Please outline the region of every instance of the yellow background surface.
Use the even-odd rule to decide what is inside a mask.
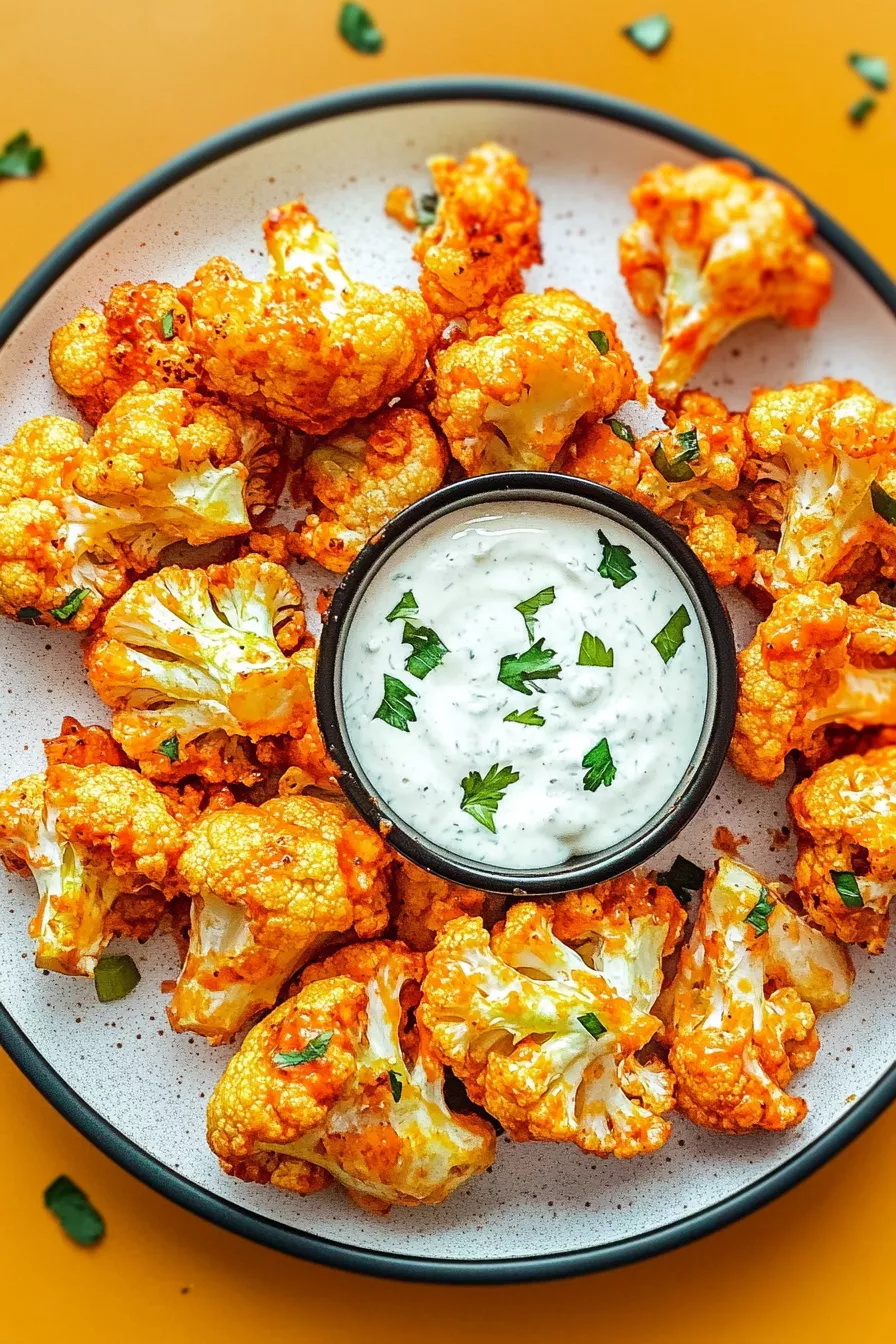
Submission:
[[[892,271],[896,271],[896,88],[860,130],[849,125],[844,110],[866,90],[844,60],[850,49],[885,55],[896,65],[896,3],[882,0],[667,0],[675,36],[659,58],[646,57],[617,34],[620,25],[651,11],[652,0],[522,0],[370,0],[388,44],[376,58],[352,53],[335,35],[337,0],[133,0],[30,0],[4,6],[0,85],[0,137],[26,127],[47,150],[48,169],[34,181],[0,183],[0,295],[4,296],[82,218],[143,172],[228,124],[291,101],[362,82],[441,73],[515,74],[569,81],[636,99],[689,120],[772,164],[844,223]],[[756,1340],[888,1341],[896,1337],[892,1230],[896,1221],[896,1111],[889,1112],[841,1156],[795,1191],[752,1217],[704,1241],[646,1264],[566,1283],[490,1288],[431,1287],[370,1280],[293,1261],[213,1228],[148,1191],[95,1150],[46,1104],[5,1057],[0,1057],[0,1342],[127,1340],[129,1344],[252,1340],[402,1344],[406,1341],[579,1341],[637,1339],[643,1344],[756,1344]],[[65,1240],[41,1203],[43,1187],[64,1171],[87,1190],[108,1219],[108,1236],[101,1248],[85,1252]]]

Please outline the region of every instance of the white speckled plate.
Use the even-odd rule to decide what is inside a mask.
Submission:
[[[36,972],[26,928],[34,907],[33,885],[4,875],[9,894],[0,921],[0,1040],[28,1075],[69,1119],[140,1178],[203,1215],[270,1245],[328,1263],[396,1276],[486,1281],[546,1277],[617,1264],[672,1247],[746,1212],[810,1172],[871,1120],[896,1093],[896,998],[888,992],[896,949],[877,959],[859,956],[853,1002],[822,1021],[819,1060],[795,1082],[810,1104],[807,1122],[794,1131],[732,1140],[707,1134],[679,1118],[665,1150],[634,1162],[592,1161],[573,1146],[499,1142],[495,1166],[437,1209],[395,1209],[386,1219],[365,1215],[335,1189],[307,1200],[225,1178],[204,1143],[204,1106],[229,1052],[167,1030],[162,982],[177,974],[175,947],[166,936],[130,950],[143,974],[138,990],[122,1002],[102,1007],[90,982]],[[0,315],[0,432],[9,435],[25,418],[49,412],[72,414],[46,369],[52,330],[84,303],[98,303],[117,280],[163,278],[183,283],[211,253],[226,253],[251,272],[262,267],[261,219],[268,208],[301,193],[340,239],[348,272],[379,284],[416,283],[407,235],[382,214],[385,190],[399,182],[426,189],[425,158],[436,151],[462,152],[485,137],[506,142],[529,163],[544,204],[544,268],[529,276],[529,287],[570,286],[611,311],[642,373],[655,365],[658,332],[634,312],[616,268],[616,237],[630,215],[626,192],[644,170],[665,158],[687,164],[702,154],[732,154],[729,148],[659,115],[586,92],[520,82],[466,80],[369,88],[285,110],[226,133],[168,165],[104,208],[49,258]],[[753,385],[830,375],[859,377],[885,398],[896,398],[896,288],[833,222],[820,217],[820,231],[836,272],[834,299],[813,332],[783,331],[763,322],[734,337],[712,357],[701,380],[733,406],[743,406]],[[54,735],[66,711],[87,722],[107,720],[84,677],[76,635],[3,623],[0,633],[0,708],[6,700],[2,783],[42,766],[41,737]],[[713,861],[713,830],[721,824],[751,839],[742,854],[772,876],[788,871],[790,854],[773,848],[771,833],[785,821],[785,786],[766,791],[726,770],[702,815],[671,848],[703,863]],[[741,641],[751,631],[752,614],[744,602],[733,612]]]

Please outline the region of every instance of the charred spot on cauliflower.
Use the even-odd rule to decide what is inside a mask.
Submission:
[[[725,857],[705,882],[700,910],[689,942],[683,950],[671,993],[672,1009],[668,1039],[670,1064],[676,1079],[676,1107],[698,1126],[730,1133],[745,1133],[755,1129],[783,1130],[802,1122],[807,1112],[806,1102],[784,1091],[796,1070],[809,1066],[817,1053],[816,1014],[842,1006],[848,1000],[853,973],[846,950],[811,927],[781,899],[782,891],[765,882],[756,871]]]
[[[408,1012],[423,974],[423,959],[399,943],[378,942],[349,947],[304,972],[301,989],[251,1031],[215,1089],[208,1107],[208,1142],[228,1174],[306,1195],[335,1179],[358,1205],[373,1212],[385,1212],[394,1205],[438,1204],[494,1161],[495,1131],[478,1116],[452,1113],[444,1099],[443,1072],[424,1030],[410,1026]]]
[[[651,391],[660,404],[670,406],[715,346],[742,324],[766,317],[797,327],[813,326],[831,294],[832,271],[826,256],[809,246],[815,224],[801,201],[779,183],[754,176],[748,167],[732,159],[702,163],[687,169],[664,163],[645,174],[630,195],[637,216],[620,237],[620,267],[634,304],[644,316],[659,316],[662,323],[662,348]]]
[[[450,456],[427,415],[413,409],[393,408],[382,412],[369,421],[352,425],[314,446],[303,462],[299,492],[310,501],[310,510],[297,533],[300,553],[336,573],[344,573],[369,539],[403,509],[441,486]]]

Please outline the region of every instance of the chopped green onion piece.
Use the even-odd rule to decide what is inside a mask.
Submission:
[[[102,1240],[106,1229],[105,1221],[86,1195],[68,1176],[60,1175],[45,1190],[43,1196],[45,1207],[56,1217],[65,1233],[80,1246],[87,1247],[93,1246]]]
[[[438,195],[435,191],[431,191],[421,194],[417,207],[417,225],[422,229],[430,227],[435,221],[438,209],[439,199]]]
[[[578,1021],[593,1038],[598,1039],[605,1033],[607,1029],[593,1012],[588,1012],[583,1015],[578,1017]]]
[[[173,763],[179,761],[179,740],[177,734],[173,734],[159,744],[158,751],[165,756]]]
[[[72,619],[82,606],[84,600],[89,594],[89,589],[81,588],[72,591],[61,606],[51,609],[50,613],[59,623],[66,623]]]
[[[418,613],[418,607],[413,591],[409,590],[402,595],[399,601],[385,619],[390,622],[400,619],[404,620],[415,617]]]
[[[165,340],[169,340],[173,338],[174,334],[174,314],[173,310],[169,310],[161,316],[161,327],[162,335]]]
[[[629,426],[617,418],[609,418],[606,422],[617,437],[627,442],[630,446],[634,446],[635,442],[635,437],[633,432]]]
[[[598,350],[600,354],[604,355],[608,353],[609,349],[609,340],[604,330],[593,330],[588,332],[589,337]]]
[[[614,654],[612,648],[608,649],[598,635],[593,635],[586,631],[582,636],[576,665],[583,666],[614,667]]]
[[[325,1055],[334,1032],[330,1030],[319,1034],[310,1041],[303,1049],[296,1051],[278,1052],[273,1055],[273,1061],[276,1066],[282,1068],[290,1068],[302,1065],[317,1060]]]
[[[338,30],[341,37],[356,51],[362,54],[377,54],[384,46],[384,36],[377,27],[372,17],[364,7],[355,3],[344,3],[339,18]]]
[[[98,1000],[103,1003],[116,1001],[124,998],[135,989],[141,978],[140,973],[132,958],[128,955],[104,956],[98,961],[94,973],[94,984]]]
[[[384,673],[384,694],[382,702],[375,713],[374,717],[403,732],[409,732],[409,723],[416,721],[417,716],[410,702],[411,697],[416,698],[417,693],[407,686],[399,679]]]
[[[388,1076],[393,1100],[397,1103],[400,1101],[403,1090],[403,1081],[400,1075],[394,1070],[388,1070]]]
[[[890,494],[877,482],[873,482],[870,491],[872,505],[875,512],[890,524],[896,524],[896,498]]]
[[[684,632],[691,623],[690,616],[682,605],[673,614],[664,626],[651,641],[665,663],[669,662],[675,655],[684,642]]]
[[[586,774],[583,782],[585,790],[593,792],[601,785],[608,787],[613,783],[617,773],[617,769],[612,758],[607,738],[603,738],[583,757],[582,764],[586,769]]]
[[[665,14],[657,13],[637,20],[622,29],[622,33],[635,45],[646,54],[657,54],[664,48],[672,33],[672,26]]]
[[[850,106],[848,110],[848,116],[850,121],[855,125],[862,125],[870,113],[876,109],[877,105],[877,99],[870,95],[866,95],[859,99]]]
[[[759,900],[745,918],[745,922],[751,924],[758,934],[765,934],[768,930],[768,917],[774,909],[774,903],[770,898],[770,894],[767,888],[763,886],[761,892]]]
[[[32,144],[29,132],[23,131],[6,143],[0,158],[0,177],[15,178],[26,178],[34,176],[43,166],[44,158],[44,150]]]
[[[889,63],[885,58],[870,56],[854,52],[848,55],[847,60],[850,65],[870,87],[882,92],[888,90],[890,81]]]
[[[849,908],[856,908],[863,907],[864,903],[856,877],[852,872],[831,870],[829,875],[834,886],[844,905]]]
[[[603,553],[598,572],[602,577],[609,579],[613,582],[614,588],[619,589],[635,579],[636,572],[629,548],[611,543],[602,531],[598,531],[598,538],[603,548]]]

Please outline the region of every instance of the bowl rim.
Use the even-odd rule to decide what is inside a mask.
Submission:
[[[340,788],[370,826],[412,863],[451,882],[506,896],[550,896],[595,885],[643,864],[681,831],[702,806],[723,765],[735,723],[737,670],[734,639],[728,614],[702,563],[672,528],[642,505],[605,486],[563,473],[521,471],[496,473],[465,479],[439,488],[403,510],[371,537],[339,582],[324,617],[315,673],[315,694],[318,720],[327,750],[338,767]],[[588,511],[629,528],[665,560],[678,577],[696,611],[707,660],[707,699],[698,745],[672,796],[638,831],[604,851],[536,870],[512,870],[483,864],[433,844],[378,798],[350,747],[341,706],[341,666],[351,621],[373,578],[390,555],[430,523],[479,504],[499,506],[501,502],[555,502]]]
[[[184,1177],[148,1153],[95,1110],[50,1065],[4,1005],[0,1003],[0,1045],[48,1101],[99,1149],[151,1188],[211,1222],[277,1250],[332,1267],[390,1278],[441,1283],[492,1284],[557,1279],[626,1265],[669,1251],[724,1227],[785,1193],[820,1167],[866,1129],[896,1097],[896,1059],[863,1096],[813,1140],[779,1166],[704,1210],[674,1218],[663,1226],[596,1247],[487,1261],[440,1259],[362,1248],[300,1230],[242,1207]],[[779,181],[797,195],[809,209],[820,237],[858,273],[896,318],[896,284],[867,250],[839,223],[766,165],[720,138],[665,113],[625,99],[563,83],[510,77],[464,75],[395,81],[342,90],[260,114],[204,140],[152,170],[91,214],[40,263],[0,309],[0,349],[49,288],[92,246],[146,203],[208,165],[258,142],[322,120],[415,103],[473,101],[541,107],[578,113],[645,131],[707,158],[736,158],[758,173]]]

